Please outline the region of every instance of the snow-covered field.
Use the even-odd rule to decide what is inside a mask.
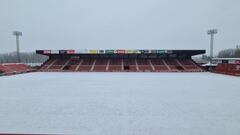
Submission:
[[[0,132],[23,133],[55,133],[93,135],[240,135],[240,78],[236,77],[209,73],[29,73],[18,75],[0,77]]]

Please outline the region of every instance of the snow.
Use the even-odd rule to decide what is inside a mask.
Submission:
[[[235,135],[240,135],[240,78],[231,76],[209,73],[45,73],[37,72],[17,75],[0,77],[0,133],[49,133],[60,134],[109,135],[213,135],[224,135],[228,134]]]

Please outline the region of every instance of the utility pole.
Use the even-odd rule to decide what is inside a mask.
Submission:
[[[16,31],[14,31],[13,34],[14,35],[16,36],[16,42],[17,54],[17,58],[19,64],[21,61],[20,57],[20,53],[19,40],[19,36],[22,36],[22,32]]]
[[[207,31],[207,34],[210,35],[211,39],[210,37],[210,63],[212,63],[213,53],[213,48],[214,38],[214,34],[217,34],[218,32],[218,30],[216,29],[211,29]]]

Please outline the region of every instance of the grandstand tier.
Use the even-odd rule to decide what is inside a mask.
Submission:
[[[224,74],[239,76],[240,76],[240,58],[215,58],[214,57],[213,62],[216,63],[216,67],[214,68],[213,72]]]
[[[7,63],[5,64],[0,64],[0,75],[9,75],[23,73],[30,72],[34,70],[29,66],[25,64],[19,63]]]
[[[191,58],[191,56],[205,53],[205,50],[87,50],[82,51],[68,50],[37,50],[35,53],[49,56],[49,59],[40,66],[39,71],[63,71],[94,72],[201,72],[204,70],[196,64]]]

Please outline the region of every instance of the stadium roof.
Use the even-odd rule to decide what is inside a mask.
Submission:
[[[36,50],[36,53],[39,54],[50,56],[53,55],[90,55],[111,55],[115,54],[124,55],[124,54],[129,55],[148,55],[152,54],[161,55],[165,54],[169,55],[173,54],[180,55],[186,55],[191,56],[196,55],[203,54],[207,51],[203,50],[163,50],[165,49],[151,50],[144,49],[136,50],[131,50],[119,49],[113,50],[115,49],[99,50],[74,50],[70,49],[72,50]]]

